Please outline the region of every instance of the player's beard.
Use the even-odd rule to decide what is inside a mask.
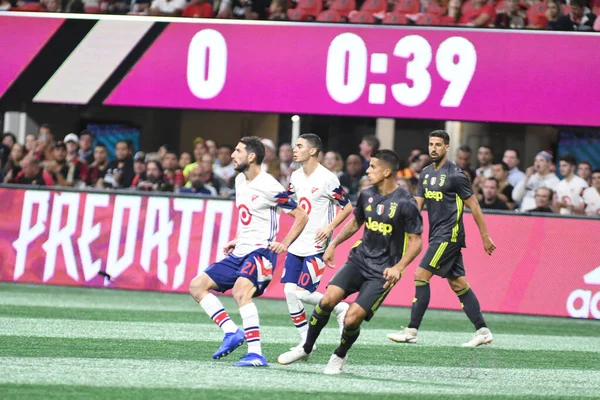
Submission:
[[[235,171],[239,173],[243,173],[244,172],[248,169],[249,165],[249,164],[246,160],[245,162],[237,164],[237,166],[234,166]]]

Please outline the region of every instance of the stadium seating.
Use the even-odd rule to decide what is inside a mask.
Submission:
[[[334,0],[332,4],[330,5],[329,10],[334,11],[341,15],[342,17],[347,18],[350,12],[356,10],[356,0]]]
[[[365,11],[361,11],[353,13],[352,13],[350,17],[349,22],[354,23],[362,23],[366,24],[373,23],[375,22],[375,18],[371,12]]]
[[[408,23],[408,20],[405,14],[394,12],[392,13],[387,13],[382,22],[384,24],[400,25],[404,25]]]
[[[319,22],[342,22],[342,16],[338,13],[334,11],[330,10],[327,10],[322,12],[318,15],[317,20]]]

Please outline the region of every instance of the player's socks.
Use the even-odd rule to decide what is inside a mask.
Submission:
[[[415,280],[415,296],[411,308],[411,315],[410,322],[407,328],[413,328],[418,329],[421,323],[423,317],[428,307],[430,300],[430,286],[428,281]]]
[[[341,358],[345,358],[348,351],[356,341],[358,339],[360,332],[360,327],[354,329],[348,329],[344,328],[341,338],[340,344],[334,352],[337,356]]]
[[[255,304],[252,302],[239,308],[240,316],[242,317],[246,340],[248,347],[248,353],[252,353],[262,355],[262,350],[260,340],[259,318],[257,309]]]
[[[315,306],[320,303],[321,300],[325,295],[317,291],[311,293],[305,290],[298,290],[298,296],[299,300]],[[344,303],[339,303],[333,310],[333,312],[336,316],[341,314],[347,311],[347,307]]]
[[[235,333],[238,329],[237,325],[232,321],[219,299],[214,295],[215,294],[210,293],[205,296],[202,299],[199,303],[209,317],[226,333]]]
[[[473,324],[476,330],[487,327],[483,316],[481,312],[480,305],[476,296],[468,285],[463,291],[455,292],[461,302],[462,307],[465,313]]]
[[[315,343],[322,330],[327,324],[330,318],[331,310],[324,308],[320,303],[316,305],[310,320],[309,325],[306,342],[304,344],[304,350],[306,354],[310,354],[313,350],[313,346]]]
[[[308,329],[308,323],[307,323],[305,310],[301,301],[298,299],[296,285],[292,283],[286,283],[284,288],[284,292],[286,296],[286,300],[291,318],[301,337],[301,344],[305,341]]]

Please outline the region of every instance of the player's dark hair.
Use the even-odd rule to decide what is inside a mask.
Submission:
[[[387,164],[392,171],[393,176],[395,176],[399,168],[400,159],[394,151],[386,149],[382,149],[384,150],[379,150],[373,153],[372,157],[382,161]]]
[[[537,188],[536,193],[539,190],[546,190],[549,194],[549,198],[551,202],[553,199],[553,195],[554,193],[552,189],[544,186]]]
[[[596,169],[594,169],[591,173],[592,175],[598,173],[600,173],[600,168]]]
[[[459,150],[466,153],[472,153],[472,149],[467,145],[462,145],[457,149]]]
[[[493,151],[491,147],[488,145],[481,145],[480,144],[479,149],[484,148],[489,150],[492,154],[493,156]]]
[[[505,162],[501,161],[503,162],[498,162],[497,165],[501,165],[503,170],[507,172],[511,169],[509,167]]]
[[[575,6],[577,6],[581,8],[585,8],[587,4],[586,0],[571,0],[570,5]]]
[[[100,142],[96,143],[96,144],[94,148],[99,147],[104,148],[106,151],[106,145],[104,143]]]
[[[226,148],[231,152],[233,152],[233,147],[227,144],[222,144],[218,146],[218,149],[225,148]]]
[[[46,123],[44,123],[40,125],[38,129],[38,134],[39,132],[42,128],[48,129],[52,134],[53,132],[53,131],[50,124]]]
[[[372,135],[368,135],[362,138],[362,140],[366,142],[372,149],[372,153],[374,153],[379,150],[380,145],[380,141],[379,140],[376,136]]]
[[[499,183],[497,179],[493,177],[490,177],[485,179],[487,181],[494,181],[496,184],[497,189],[499,187]]]
[[[592,168],[592,166],[590,162],[586,160],[582,161],[581,161],[577,164],[579,165],[583,164],[588,165],[591,170]]]
[[[312,148],[316,149],[315,157],[319,155],[319,154],[322,150],[322,142],[320,138],[320,137],[315,134],[311,133],[307,133],[299,136],[300,139],[304,139],[305,140],[309,143]]]
[[[91,137],[93,141],[94,137],[94,136],[91,131],[85,129],[81,131],[79,135],[79,138],[81,138],[86,135]]]
[[[574,156],[571,154],[565,154],[560,157],[559,161],[563,161],[573,166],[576,166],[577,164],[575,156]]]
[[[261,165],[264,159],[265,153],[265,149],[264,145],[259,137],[253,136],[247,136],[240,139],[240,143],[244,144],[246,146],[246,150],[248,154],[253,153],[255,154],[255,162],[257,165]]]
[[[448,133],[446,131],[442,130],[434,130],[436,131],[432,131],[429,135],[429,138],[435,137],[440,138],[442,138],[444,142],[444,144],[449,145],[450,138]]]
[[[520,160],[520,153],[517,149],[513,148],[509,148],[505,150],[505,152],[508,151],[513,151],[515,153],[516,157],[516,158]]]

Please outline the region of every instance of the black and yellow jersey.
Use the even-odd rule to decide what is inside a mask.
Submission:
[[[415,200],[405,189],[399,187],[391,193],[385,196],[381,195],[376,187],[371,186],[361,192],[354,210],[354,216],[359,224],[365,223],[365,227],[362,240],[353,247],[349,257],[375,276],[380,277],[384,269],[395,265],[401,258],[406,249],[408,234],[422,234],[422,219]]]
[[[416,197],[424,198],[428,214],[430,228],[429,233],[429,243],[435,243],[448,242],[457,243],[465,248],[465,233],[462,219],[464,207],[464,201],[473,195],[471,184],[465,173],[451,161],[447,161],[436,171],[432,164],[426,167],[421,172]]]

